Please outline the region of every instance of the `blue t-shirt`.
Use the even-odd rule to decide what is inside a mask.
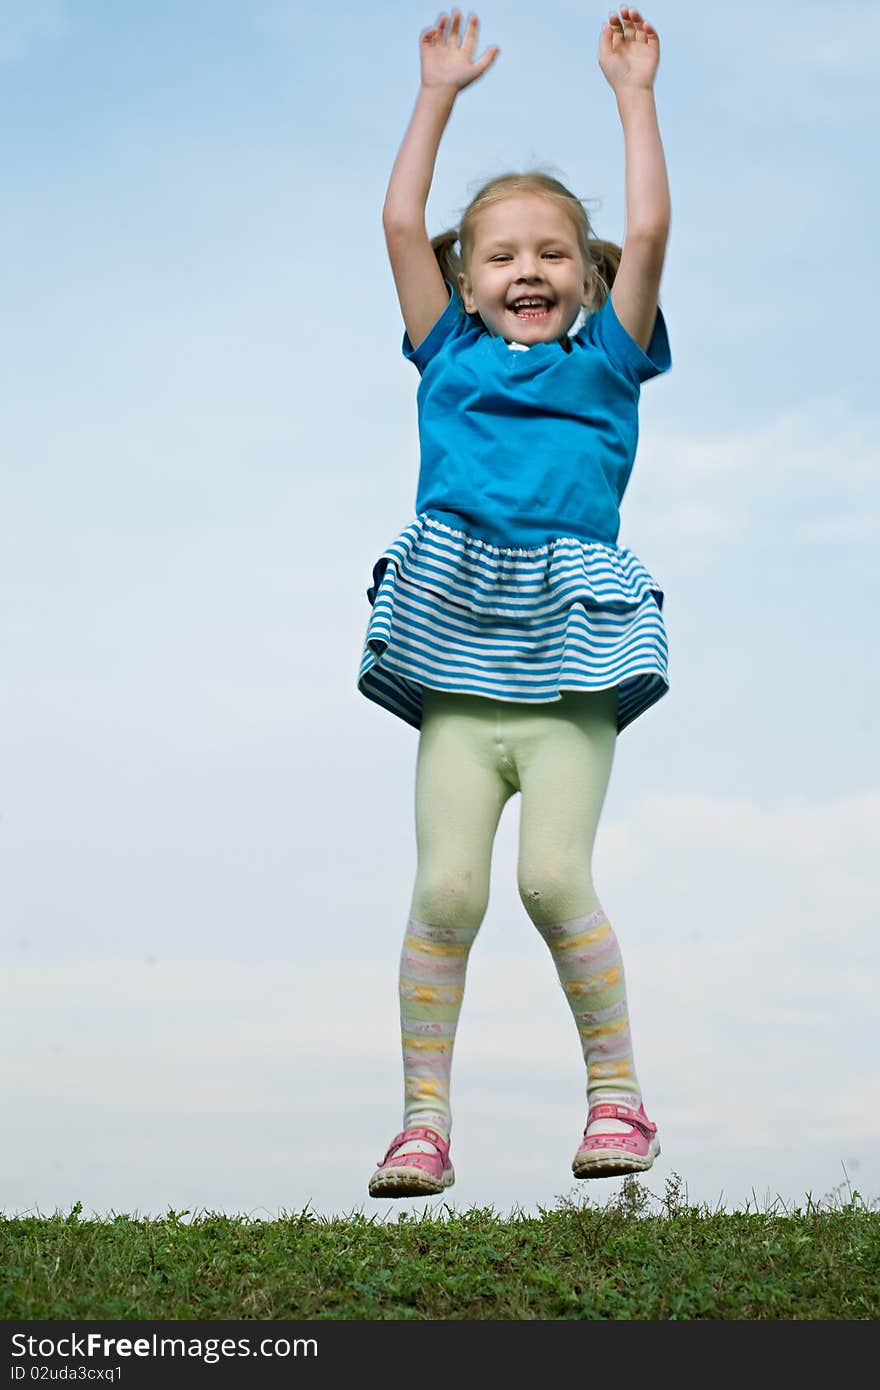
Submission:
[[[617,319],[609,294],[600,310],[590,313],[577,333],[562,341],[537,343],[525,350],[511,349],[504,338],[491,335],[479,319],[469,317],[456,290],[447,279],[450,303],[416,349],[404,332],[402,352],[419,369],[418,413],[421,459],[415,510],[498,547],[537,546],[562,536],[616,543],[620,524],[619,509],[633,466],[637,444],[640,383],[671,368],[671,359],[665,321],[659,308],[646,354]]]

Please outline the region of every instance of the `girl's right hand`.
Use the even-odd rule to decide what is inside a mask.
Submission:
[[[454,92],[458,92],[479,78],[494,61],[500,51],[498,46],[491,47],[477,62],[472,61],[477,39],[478,21],[476,14],[471,16],[465,28],[464,41],[459,45],[458,41],[461,27],[461,12],[453,9],[451,23],[445,12],[439,16],[436,25],[424,31],[420,37],[421,75],[423,87],[438,88],[451,88]]]

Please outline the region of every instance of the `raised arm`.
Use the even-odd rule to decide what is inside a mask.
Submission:
[[[425,225],[425,211],[439,146],[458,92],[481,76],[500,51],[496,46],[475,63],[473,59],[478,27],[477,17],[472,15],[460,45],[461,11],[453,10],[451,22],[444,13],[433,26],[420,35],[421,85],[416,104],[391,174],[383,211],[383,225],[392,271],[407,332],[414,348],[418,346],[444,311],[449,298]]]
[[[655,325],[659,290],[670,223],[670,199],[665,160],[658,124],[653,87],[659,59],[659,35],[634,8],[620,7],[621,20],[614,14],[601,33],[599,61],[602,71],[615,93],[624,134],[626,171],[626,227],[620,264],[610,293],[614,310],[625,330],[646,351]]]

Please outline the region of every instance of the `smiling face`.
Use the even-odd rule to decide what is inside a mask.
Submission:
[[[595,271],[585,267],[572,219],[553,198],[530,193],[513,195],[479,212],[468,268],[459,274],[460,293],[467,313],[478,313],[491,334],[526,345],[561,339],[573,323],[582,305],[588,308],[593,298]],[[546,300],[544,306],[513,308],[515,302],[531,298]]]

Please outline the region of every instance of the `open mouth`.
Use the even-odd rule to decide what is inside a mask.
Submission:
[[[531,297],[518,300],[508,306],[508,310],[521,320],[529,320],[540,321],[549,318],[554,308],[553,304],[542,297]]]

